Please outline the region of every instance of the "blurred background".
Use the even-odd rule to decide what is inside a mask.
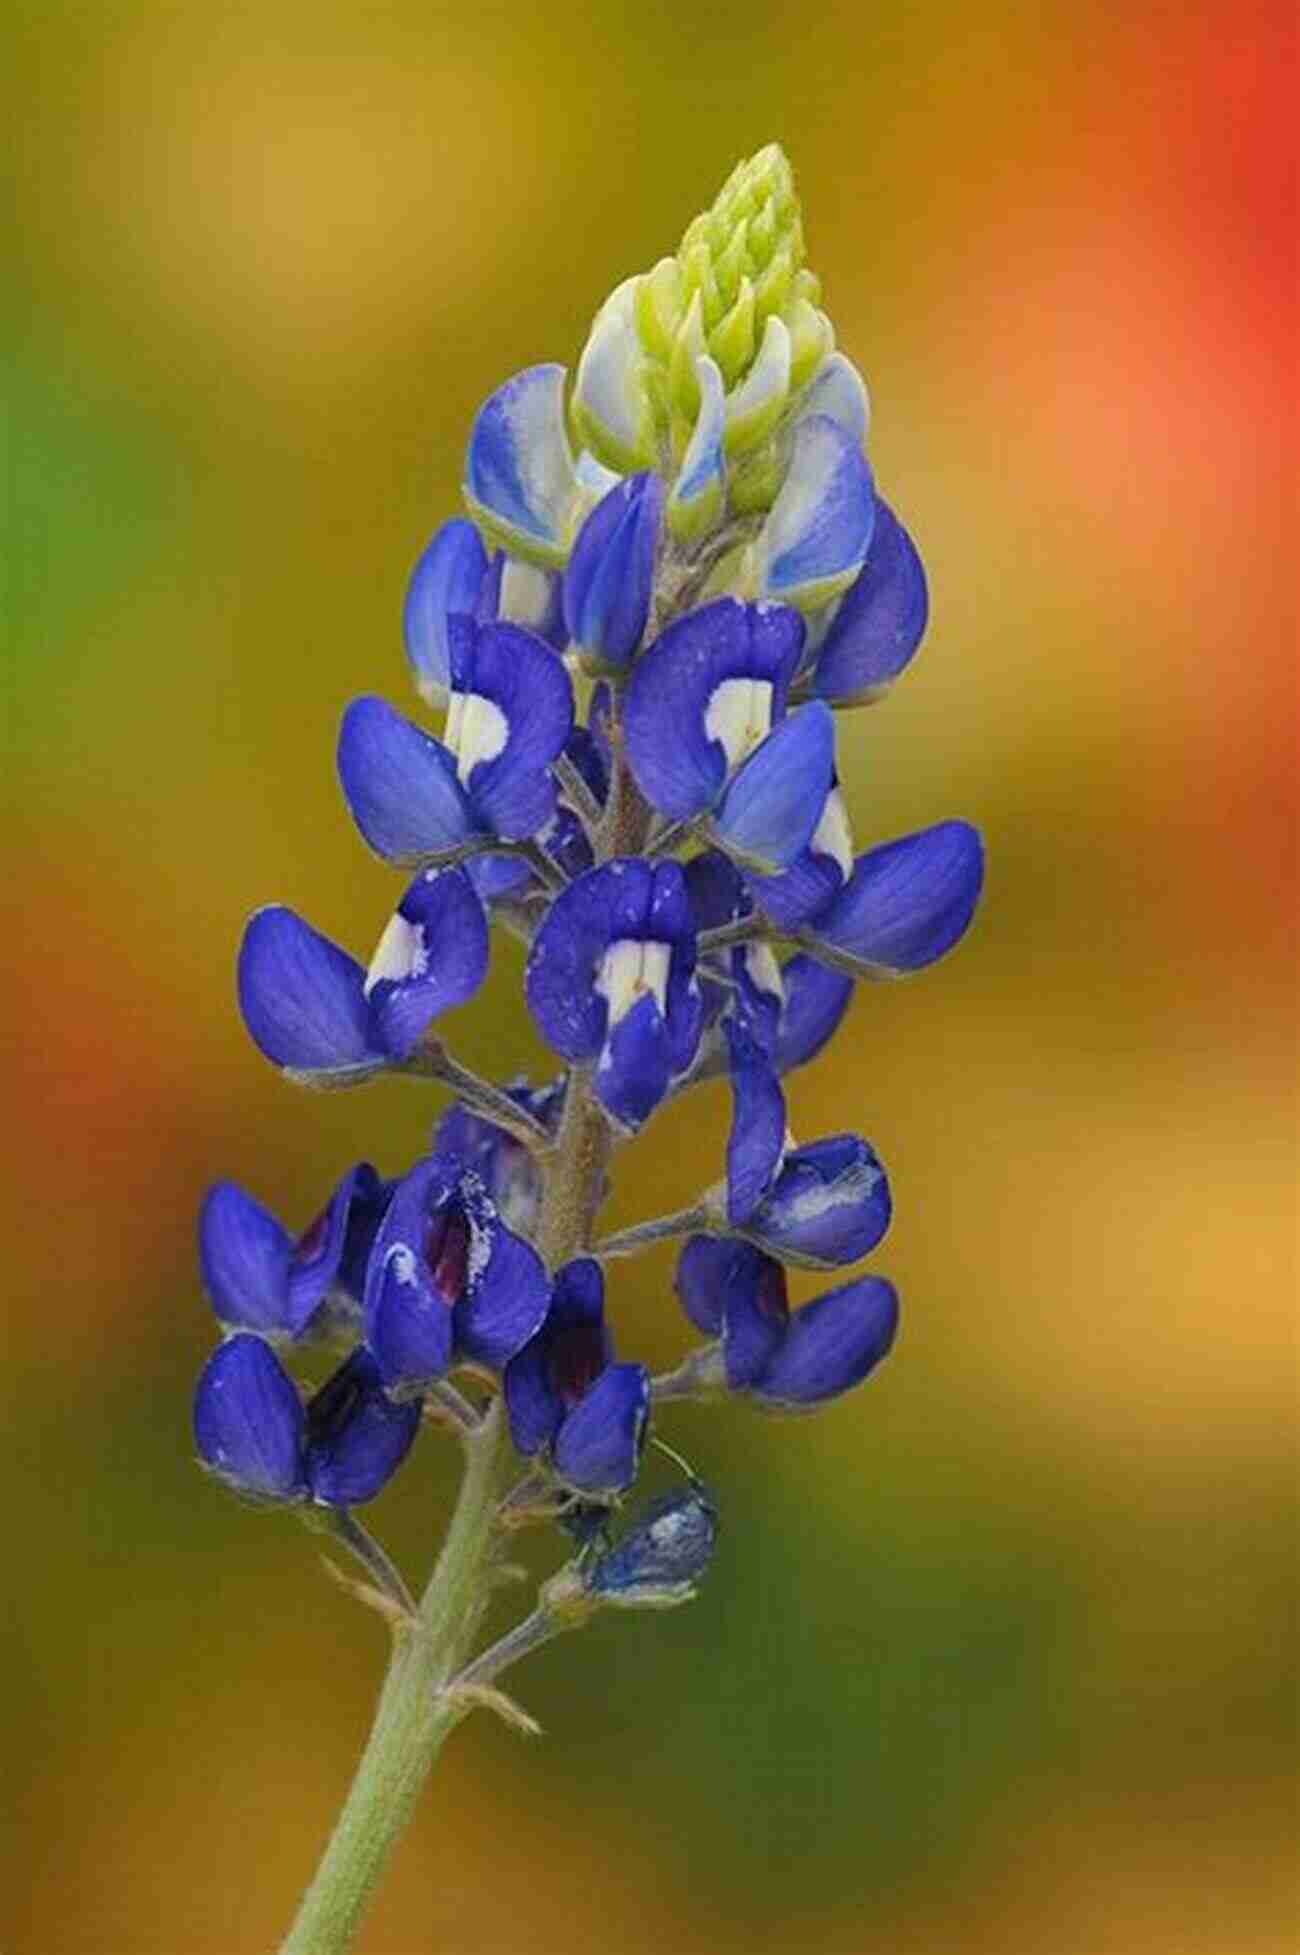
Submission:
[[[799,1134],[862,1126],[891,1166],[898,1218],[877,1262],[905,1295],[899,1351],[863,1391],[804,1422],[684,1407],[664,1427],[717,1488],[726,1531],[702,1599],[672,1617],[602,1622],[517,1672],[517,1693],[548,1730],[532,1747],[482,1717],[456,1735],[360,1941],[366,1955],[792,1951],[796,1955],[1281,1955],[1295,1946],[1288,1603],[1293,1558],[1292,651],[1284,529],[1292,194],[1283,134],[1294,70],[1281,6],[683,5],[179,7],[123,0],[107,7],[11,7],[0,97],[17,179],[4,350],[9,385],[8,1018],[16,1080],[6,1175],[10,1817],[3,1942],[10,1955],[257,1955],[274,1944],[317,1855],[366,1729],[386,1650],[383,1627],[326,1583],[310,1536],[225,1498],[192,1466],[188,1395],[213,1333],[194,1270],[193,1211],[208,1180],[233,1173],[299,1228],[345,1164],[364,1154],[390,1172],[418,1150],[436,1099],[406,1081],[323,1099],[295,1094],[245,1041],[232,1000],[232,956],[248,910],[281,899],[365,951],[400,886],[357,842],[332,780],[337,716],[359,690],[409,701],[398,626],[407,568],[456,497],[468,418],[497,380],[537,358],[571,360],[604,293],[670,248],[740,155],[778,137],[794,159],[828,309],[875,395],[874,465],[927,559],[934,603],[927,645],[890,700],[853,718],[847,787],[859,846],[955,813],[984,825],[991,863],[983,917],[951,961],[906,984],[861,990],[835,1053],[792,1086]],[[727,1109],[716,1086],[666,1115],[632,1158],[611,1222],[678,1204],[715,1170]],[[431,1437],[372,1517],[411,1569],[426,1563],[452,1488],[452,1458]],[[665,1363],[684,1348],[665,1252],[622,1267],[614,1306],[623,1348]],[[506,941],[455,1045],[483,1068],[543,1065],[529,1027],[507,1015],[520,957]]]

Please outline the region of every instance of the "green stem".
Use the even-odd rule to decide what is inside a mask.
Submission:
[[[413,1624],[396,1629],[394,1650],[367,1745],[329,1844],[280,1955],[341,1955],[349,1946],[393,1844],[404,1829],[442,1743],[469,1708],[465,1701],[445,1694],[442,1688],[465,1663],[488,1591],[487,1575],[495,1552],[493,1517],[511,1452],[499,1401],[476,1433],[466,1439],[467,1468],[446,1540]]]

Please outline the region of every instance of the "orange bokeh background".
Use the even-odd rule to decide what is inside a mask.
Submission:
[[[1288,543],[1294,289],[1291,28],[1280,7],[820,8],[453,10],[176,9],[138,0],[109,10],[11,10],[3,93],[19,192],[5,361],[11,393],[8,1018],[12,1066],[6,1386],[14,1456],[7,1677],[15,1763],[2,1938],[11,1955],[249,1955],[275,1944],[343,1791],[383,1664],[382,1632],[321,1577],[310,1537],[222,1498],[192,1466],[188,1393],[212,1332],[194,1273],[193,1212],[207,1180],[232,1173],[297,1224],[349,1159],[395,1168],[418,1150],[436,1101],[404,1081],[319,1099],[294,1095],[246,1044],[233,1004],[230,962],[248,909],[284,899],[357,948],[372,940],[395,883],[356,843],[331,774],[338,711],[360,690],[408,703],[397,619],[409,562],[455,500],[468,417],[498,379],[536,358],[573,358],[600,297],[669,247],[739,156],[775,136],[793,156],[827,303],[874,396],[873,464],[927,558],[934,615],[924,651],[890,700],[846,723],[845,782],[859,846],[952,813],[984,826],[991,860],[984,914],[966,945],[931,975],[861,993],[836,1051],[791,1085],[799,1134],[862,1126],[891,1166],[897,1220],[878,1260],[905,1296],[899,1351],[864,1392],[799,1423],[685,1407],[668,1430],[715,1484],[725,1521],[717,1568],[698,1603],[672,1617],[601,1624],[518,1672],[518,1693],[549,1733],[533,1748],[479,1717],[451,1744],[359,1947],[373,1955],[784,1950],[793,1955],[1281,1955],[1295,1946],[1291,1585],[1294,1539],[1294,612]],[[615,1224],[684,1200],[715,1171],[726,1107],[716,1087],[668,1113],[631,1156],[611,1210]],[[484,1070],[545,1065],[517,1002],[518,951],[502,945],[487,990],[456,1022],[456,1050]],[[623,1348],[663,1362],[684,1348],[664,1252],[621,1267],[614,1307]],[[375,1525],[413,1570],[427,1560],[452,1482],[433,1441],[375,1509]]]

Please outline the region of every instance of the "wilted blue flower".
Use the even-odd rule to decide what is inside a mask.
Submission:
[[[651,1502],[614,1547],[597,1557],[585,1571],[586,1588],[605,1603],[625,1607],[664,1606],[691,1599],[696,1581],[707,1569],[716,1546],[718,1519],[716,1506],[698,1481]]]

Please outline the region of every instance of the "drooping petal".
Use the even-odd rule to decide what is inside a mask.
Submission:
[[[874,521],[875,501],[871,472],[859,445],[833,420],[821,414],[802,421],[794,431],[790,462],[782,487],[760,533],[757,546],[767,595],[782,602],[814,609],[829,602],[852,582],[866,557]]]
[[[910,662],[924,634],[928,618],[928,588],[923,564],[912,540],[886,503],[877,497],[872,541],[861,571],[841,600],[816,660],[812,682],[815,693],[835,706],[861,705],[877,699]]]
[[[206,1195],[199,1214],[199,1256],[202,1278],[217,1317],[223,1325],[258,1331],[265,1335],[292,1336],[297,1327],[288,1322],[288,1290],[291,1241],[280,1221],[236,1183],[226,1181],[215,1184]]]
[[[363,837],[376,852],[390,862],[409,865],[452,852],[474,835],[478,826],[465,791],[456,775],[455,759],[442,744],[377,697],[366,695],[353,701],[343,714],[336,761],[345,799]]]
[[[249,1032],[263,1054],[291,1073],[338,1081],[363,1077],[385,1064],[384,1053],[371,1045],[365,998],[365,974],[356,961],[285,906],[272,905],[255,912],[246,929],[239,954],[237,983],[240,1008]]]
[[[726,476],[724,446],[725,405],[722,375],[713,358],[703,357],[696,363],[701,406],[667,505],[667,520],[674,537],[681,543],[690,543],[716,524],[723,510]]]
[[[746,1282],[762,1253],[754,1247],[741,1241],[699,1234],[688,1238],[679,1254],[675,1282],[676,1293],[689,1320],[706,1335],[717,1336],[722,1332],[726,1294],[730,1284]]]
[[[584,1493],[613,1495],[625,1490],[636,1477],[649,1409],[649,1379],[644,1366],[632,1363],[611,1363],[579,1403],[566,1413],[555,1439],[553,1453],[556,1471],[565,1482]]]
[[[457,618],[450,627],[453,691],[446,734],[479,824],[506,839],[525,839],[544,827],[555,810],[555,789],[547,770],[563,750],[574,723],[572,687],[566,669],[552,649],[533,633],[510,623],[480,624]]]
[[[394,1474],[410,1449],[420,1425],[421,1411],[419,1399],[396,1403],[383,1391],[378,1365],[370,1352],[359,1346],[310,1400],[306,1409],[306,1472],[312,1498],[318,1505],[357,1506],[373,1498]]]
[[[727,1216],[733,1227],[745,1225],[776,1178],[784,1149],[787,1125],[785,1101],[774,1066],[750,1033],[730,1019],[725,1026],[730,1060],[733,1113],[727,1149]]]
[[[564,421],[564,367],[543,363],[520,372],[498,388],[478,412],[468,444],[464,492],[471,515],[507,550],[545,568],[561,568],[567,555],[579,487]]]
[[[464,1291],[454,1307],[454,1332],[457,1354],[498,1371],[526,1345],[545,1320],[551,1293],[551,1283],[537,1251],[505,1225],[476,1175],[462,1181],[460,1197],[471,1232]]]
[[[822,415],[833,420],[860,446],[865,445],[870,419],[870,407],[867,389],[858,370],[842,352],[833,352],[824,359],[814,375],[799,406],[798,420]]]
[[[950,820],[878,847],[857,858],[852,876],[828,910],[817,918],[802,939],[814,953],[820,939],[857,960],[868,974],[895,974],[919,969],[940,957],[963,935],[974,913],[983,881],[983,845],[978,831],[964,821]]]
[[[722,1338],[726,1380],[733,1389],[747,1385],[763,1369],[784,1334],[788,1315],[785,1276],[780,1264],[749,1242],[700,1235],[688,1239],[678,1260],[676,1292],[688,1317],[702,1332]]]
[[[828,1292],[793,1313],[785,1336],[750,1387],[756,1400],[777,1409],[803,1410],[840,1394],[862,1381],[892,1347],[898,1324],[898,1297],[893,1285],[882,1277],[867,1276]]]
[[[194,1435],[199,1456],[210,1471],[240,1492],[270,1500],[296,1500],[305,1490],[303,1465],[304,1411],[296,1388],[269,1345],[252,1333],[242,1331],[221,1344],[206,1363],[197,1384],[193,1412]]]
[[[688,1599],[711,1561],[717,1537],[717,1510],[701,1485],[696,1481],[685,1489],[674,1491],[651,1504],[615,1547],[599,1557],[585,1575],[589,1591],[618,1606],[641,1606]]]
[[[784,1261],[811,1268],[839,1266],[863,1258],[885,1234],[891,1215],[891,1200],[885,1172],[873,1149],[860,1136],[845,1134],[821,1140],[787,1152],[773,1186],[743,1227],[747,1238]]]
[[[853,979],[800,952],[783,966],[784,1003],[779,1023],[774,1057],[779,1072],[784,1073],[811,1061],[823,1050],[841,1023],[853,992]]]
[[[621,668],[629,662],[640,645],[648,617],[663,508],[663,483],[657,474],[646,472],[621,480],[590,513],[579,532],[564,577],[564,607],[569,637],[593,666]]]
[[[630,278],[617,287],[598,313],[579,361],[571,409],[576,432],[602,462],[624,474],[650,466],[656,458],[655,420],[645,378],[646,361],[636,330],[634,311],[638,277]]]
[[[378,1177],[369,1163],[358,1163],[342,1176],[325,1206],[291,1248],[288,1276],[289,1316],[296,1336],[307,1326],[318,1306],[339,1283],[345,1289],[350,1275],[356,1285],[356,1270],[345,1268],[350,1256],[354,1264],[367,1249],[387,1198]]]
[[[405,643],[418,691],[431,706],[442,703],[450,684],[450,663],[446,629],[450,614],[474,614],[488,568],[488,558],[474,525],[461,517],[442,524],[414,568],[406,596],[403,617]]]
[[[800,708],[778,723],[739,769],[719,800],[714,825],[720,843],[745,863],[754,865],[761,873],[775,874],[788,867],[808,846],[820,820],[831,788],[834,769],[834,719],[830,709],[818,700]]]
[[[745,692],[741,704],[749,709],[751,689],[760,687],[764,715],[759,738],[784,714],[786,693],[803,643],[803,624],[797,613],[781,605],[746,605],[733,598],[721,598],[685,615],[670,626],[635,664],[624,701],[624,730],[629,762],[643,793],[660,812],[674,820],[689,818],[713,806],[721,795],[730,768],[746,755],[727,739],[734,693]]]
[[[364,981],[373,1047],[395,1059],[406,1059],[436,1017],[471,997],[485,978],[489,956],[489,929],[483,905],[463,868],[441,872],[425,871],[412,882],[380,939]]]

